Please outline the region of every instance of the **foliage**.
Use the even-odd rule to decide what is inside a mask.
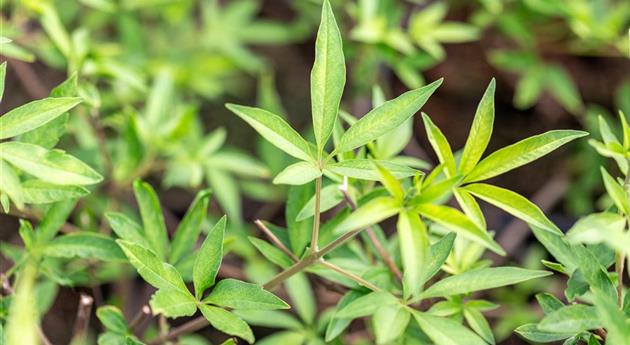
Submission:
[[[488,153],[495,120],[495,79],[491,80],[480,99],[464,146],[456,151],[428,113],[420,113],[427,140],[439,162],[434,166],[403,151],[412,138],[414,118],[440,89],[442,78],[426,84],[420,72],[448,57],[444,44],[474,41],[493,26],[520,46],[514,50],[489,52],[492,64],[522,75],[513,100],[518,108],[534,106],[545,88],[566,110],[580,116],[585,106],[564,68],[540,58],[530,28],[559,21],[571,55],[624,51],[627,41],[618,39],[630,8],[602,1],[601,17],[593,17],[588,2],[480,2],[469,23],[450,20],[445,1],[423,7],[384,0],[322,2],[321,16],[312,16],[313,4],[295,3],[297,17],[289,24],[258,18],[259,1],[199,2],[85,0],[80,2],[31,0],[9,6],[10,25],[1,43],[10,65],[36,59],[67,72],[67,80],[39,99],[14,108],[0,118],[0,199],[4,212],[19,218],[19,241],[2,242],[1,252],[11,265],[1,274],[0,344],[37,344],[47,342],[41,323],[61,288],[70,287],[103,299],[101,286],[120,287],[138,275],[149,290],[138,317],[131,317],[125,301],[112,292],[94,310],[101,327],[89,327],[91,298],[81,298],[71,344],[209,344],[206,338],[191,334],[208,325],[221,333],[255,343],[258,327],[275,329],[257,342],[261,344],[339,344],[348,343],[466,345],[494,344],[500,335],[490,315],[506,299],[488,289],[518,294],[518,303],[526,303],[527,285],[550,281],[553,270],[568,277],[563,301],[548,291],[535,295],[545,317],[516,328],[516,333],[531,341],[621,345],[630,344],[630,298],[622,277],[630,271],[630,124],[621,111],[618,128],[599,117],[600,140],[587,141],[597,153],[616,162],[614,166],[601,166],[604,211],[582,216],[565,234],[538,206],[524,196],[498,185],[494,178],[530,163],[588,134],[578,130],[550,130]],[[250,46],[299,42],[308,35],[315,17],[319,17],[310,82],[311,130],[300,131],[283,107],[275,88],[270,64]],[[495,264],[488,258],[509,256],[488,225],[480,200],[526,222],[537,239],[555,259],[539,265]],[[223,102],[228,110],[253,128],[265,141],[248,140],[258,149],[256,157],[227,143],[228,124],[206,132],[200,99]],[[244,222],[241,194],[285,209],[283,220],[254,221],[264,240]],[[384,62],[411,90],[389,99],[370,77],[360,86],[361,70],[376,75]],[[164,204],[173,186],[196,194],[193,201],[177,199],[182,219]],[[358,117],[346,98],[353,93],[366,93],[371,88],[371,108]],[[239,105],[244,84],[258,78],[259,106]],[[31,33],[36,39],[23,41],[18,27],[35,17],[41,25]],[[322,309],[316,298],[321,290],[341,294],[335,304]],[[7,62],[0,66],[0,99],[3,93]],[[377,58],[355,62],[357,55],[371,51]],[[360,333],[348,328],[357,318],[364,322]],[[353,23],[345,40],[338,24]],[[398,25],[410,5],[408,27]],[[212,212],[212,195],[221,211]],[[199,10],[197,21],[184,20]],[[519,283],[523,290],[506,290]],[[345,21],[343,8],[354,21]]]

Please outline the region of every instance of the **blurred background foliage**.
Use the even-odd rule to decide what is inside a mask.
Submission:
[[[261,218],[283,224],[285,199],[292,220],[312,193],[308,187],[290,188],[271,184],[271,178],[293,159],[262,140],[224,109],[224,102],[255,104],[288,117],[307,132],[310,114],[308,75],[313,58],[313,44],[321,6],[318,0],[283,1],[277,0],[4,0],[1,5],[2,60],[8,60],[7,85],[1,113],[33,99],[45,97],[54,86],[74,75],[80,80],[78,93],[87,101],[76,110],[79,115],[65,118],[68,134],[61,139],[59,146],[99,170],[109,182],[83,200],[73,216],[78,227],[105,230],[104,210],[131,211],[130,183],[136,178],[146,179],[161,187],[160,196],[169,226],[178,221],[198,189],[211,187],[219,203],[212,208],[227,213],[231,221],[229,249],[233,254],[225,262],[227,273],[260,282],[274,274],[274,267],[262,260],[246,237],[255,233],[250,220]],[[446,83],[424,108],[458,148],[462,146],[477,100],[491,76],[497,78],[496,127],[491,149],[515,142],[519,138],[553,128],[583,128],[594,134],[600,114],[612,120],[618,109],[630,115],[629,2],[621,0],[482,0],[471,1],[373,0],[337,0],[332,2],[343,35],[349,79],[341,109],[355,115],[371,109],[373,89],[378,84],[389,98],[443,76]],[[562,228],[572,224],[576,216],[602,207],[599,164],[608,164],[583,142],[516,173],[501,182],[534,199]],[[530,321],[539,312],[529,305],[540,281],[496,293],[503,307],[492,315],[503,318],[495,327],[499,340],[509,337],[514,326]],[[416,137],[420,123],[410,123],[396,132],[377,154],[386,159],[403,151],[409,165],[421,168],[436,161],[421,136]],[[529,247],[527,235],[512,237],[518,225],[488,208],[489,227],[499,230],[499,241],[515,261],[535,269],[545,254],[537,247]],[[314,302],[308,280],[295,281],[291,299],[298,304],[299,324],[317,336],[323,332],[314,317]],[[72,285],[90,285],[84,267],[64,267],[50,261],[50,278],[59,270],[76,273]],[[51,306],[50,294],[72,295],[42,283],[38,288],[44,310]],[[58,304],[58,310],[44,320],[45,325],[63,324],[64,307]],[[117,275],[107,265],[94,274],[103,283]],[[137,303],[124,294],[125,311],[138,309]],[[331,305],[331,300],[319,295],[320,309]],[[130,203],[119,203],[111,194],[125,195]],[[16,227],[11,218],[2,219],[2,227]],[[63,340],[67,335],[60,326],[59,333],[49,335]],[[11,258],[11,247],[5,246],[2,253]],[[13,233],[2,230],[3,241]]]

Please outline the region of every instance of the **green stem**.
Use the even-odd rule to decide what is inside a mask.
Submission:
[[[365,287],[375,292],[381,291],[381,289],[359,276],[351,272],[345,270],[320,258],[319,263],[328,268],[347,277],[360,285]]]

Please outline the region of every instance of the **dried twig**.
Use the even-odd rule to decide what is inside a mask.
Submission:
[[[72,342],[82,339],[86,336],[89,324],[92,306],[94,301],[92,297],[86,294],[81,294],[80,296],[78,308],[74,326]]]
[[[141,309],[138,311],[129,324],[129,327],[132,331],[137,329],[139,327],[147,320],[151,317],[151,310],[149,306],[147,305],[143,305]]]
[[[270,240],[281,250],[286,254],[295,262],[299,261],[299,258],[286,247],[267,227],[262,221],[258,219],[254,221],[255,225],[264,233],[268,236]]]

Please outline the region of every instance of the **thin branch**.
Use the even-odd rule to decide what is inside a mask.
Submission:
[[[333,264],[320,258],[319,263],[326,267],[343,275],[349,278],[354,281],[360,285],[365,287],[373,291],[377,292],[381,290],[381,289],[359,276],[351,272],[345,270]]]
[[[151,317],[151,310],[149,306],[147,305],[143,305],[141,309],[138,311],[129,324],[129,328],[133,331],[135,330],[142,325],[145,321]]]
[[[383,261],[392,273],[396,276],[399,281],[402,280],[402,272],[399,270],[394,261],[389,254],[383,247],[375,233],[372,227],[367,227],[366,232],[370,240]],[[353,211],[356,211],[357,205],[351,197],[348,191],[347,184],[347,178],[343,185],[338,188],[343,194],[345,202],[348,204]]]
[[[91,296],[84,294],[80,294],[79,304],[75,321],[73,333],[73,342],[84,338],[87,334],[90,318],[92,306],[94,301]]]
[[[274,244],[281,250],[286,254],[295,262],[299,261],[299,258],[284,245],[267,227],[262,221],[258,219],[254,221],[255,225],[264,233],[265,233]]]
[[[161,335],[157,338],[146,343],[149,345],[158,345],[170,340],[175,339],[182,335],[194,332],[203,328],[207,326],[209,322],[203,317],[199,317],[173,329],[172,331],[165,335]]]

